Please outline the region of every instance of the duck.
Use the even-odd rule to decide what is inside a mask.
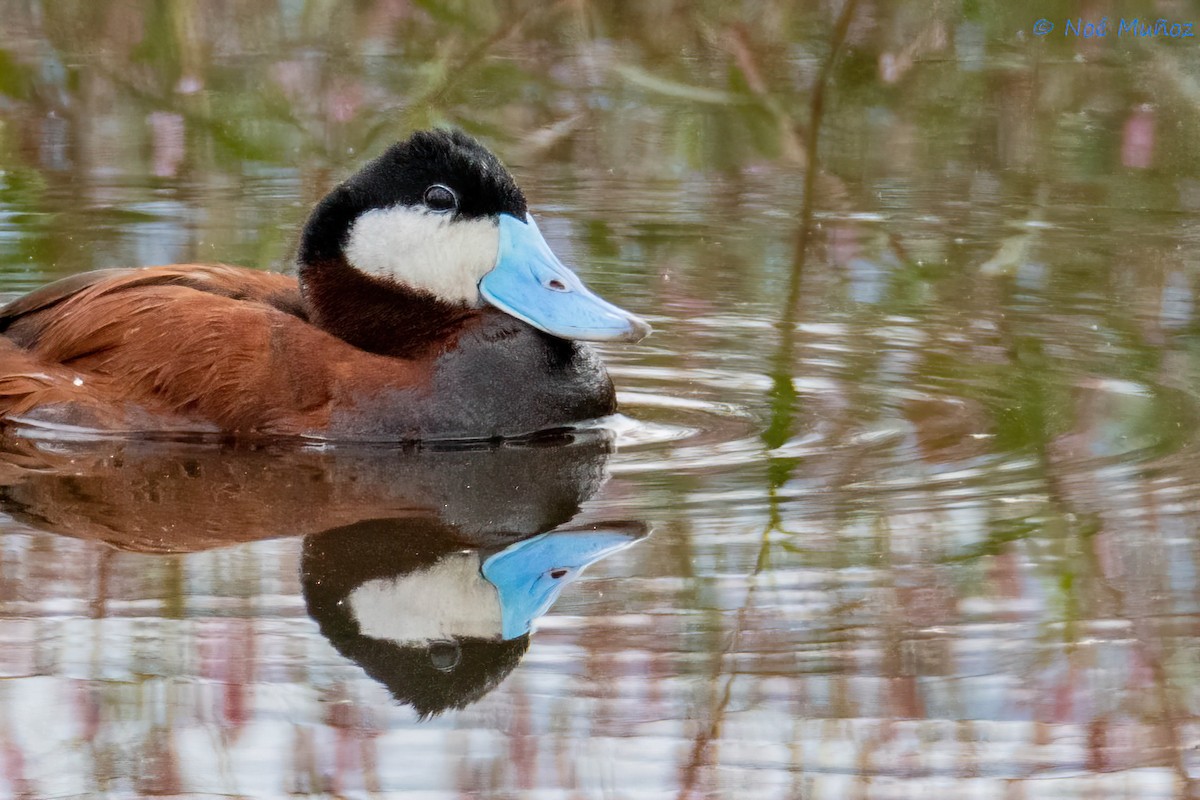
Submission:
[[[290,437],[359,441],[502,439],[561,429],[616,412],[615,388],[591,342],[640,341],[652,330],[643,319],[600,298],[552,253],[512,175],[494,154],[462,130],[421,130],[389,147],[317,202],[301,232],[294,275],[223,265],[186,264],[94,270],[52,282],[0,307],[0,427],[129,435],[198,435]]]

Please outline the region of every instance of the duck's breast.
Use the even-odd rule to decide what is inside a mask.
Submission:
[[[488,310],[433,359],[427,379],[418,385],[386,388],[369,396],[360,397],[331,414],[328,434],[334,438],[393,439],[420,438],[482,438],[519,436],[614,413],[616,405],[614,387],[595,351],[584,344],[562,340],[543,333],[512,317]]]

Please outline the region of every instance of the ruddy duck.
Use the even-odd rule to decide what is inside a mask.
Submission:
[[[595,352],[581,341],[638,341],[651,331],[647,323],[594,295],[550,250],[511,175],[493,154],[461,131],[424,131],[394,145],[319,202],[302,232],[296,277],[221,265],[183,265],[94,271],[59,280],[0,308],[0,418],[12,423],[133,434],[284,435],[346,440],[406,440],[519,436],[610,414],[616,407],[613,385]]]

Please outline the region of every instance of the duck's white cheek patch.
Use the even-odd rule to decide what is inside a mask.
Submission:
[[[368,211],[357,220],[351,230],[345,250],[349,262],[361,271],[424,290],[450,302],[465,302],[473,305],[481,302],[477,286],[480,279],[495,266],[499,248],[499,230],[495,219],[457,219],[419,207],[399,206]]]
[[[392,578],[367,581],[353,590],[347,598],[362,635],[405,645],[422,645],[459,636],[499,638],[502,630],[500,601],[497,589],[480,575],[478,556],[473,553],[459,553],[445,556],[430,568]]]

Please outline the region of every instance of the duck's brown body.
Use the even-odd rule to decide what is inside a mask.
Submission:
[[[31,424],[64,425],[104,431],[294,435],[370,440],[513,436],[609,413],[615,408],[611,382],[588,348],[548,336],[496,310],[478,308],[462,314],[452,328],[409,349],[404,358],[368,352],[314,325],[294,277],[224,266],[179,265],[153,268],[105,270],[65,279],[18,299],[0,311],[0,418]]]

